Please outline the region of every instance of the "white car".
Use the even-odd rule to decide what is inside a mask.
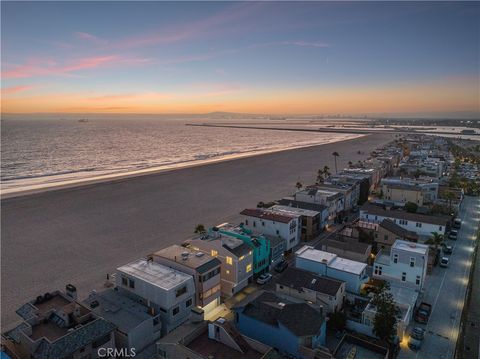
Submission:
[[[268,273],[267,273],[260,275],[257,279],[257,283],[261,285],[268,283],[272,278],[273,277],[272,274]]]
[[[440,261],[440,266],[443,267],[448,267],[449,262],[449,258],[447,257],[442,257]]]

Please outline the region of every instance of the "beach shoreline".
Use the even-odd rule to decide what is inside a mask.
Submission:
[[[172,244],[178,244],[192,236],[194,227],[201,222],[207,227],[221,223],[239,220],[238,214],[243,208],[254,207],[260,201],[276,200],[294,192],[297,180],[306,185],[314,181],[318,169],[326,165],[334,172],[333,151],[341,153],[337,160],[339,169],[347,165],[348,161],[355,162],[366,158],[372,150],[394,140],[392,135],[377,134],[344,141],[271,153],[128,178],[2,199],[1,223],[2,251],[1,293],[2,327],[10,326],[20,319],[14,312],[19,306],[41,294],[63,288],[69,283],[77,287],[80,299],[86,297],[92,289],[101,289],[107,273],[113,273],[117,267]]]
[[[3,182],[0,187],[0,200],[41,193],[49,191],[54,191],[111,182],[120,181],[141,176],[145,176],[201,166],[252,157],[304,148],[322,146],[328,144],[339,143],[354,140],[367,135],[362,135],[352,134],[352,138],[341,139],[319,144],[311,144],[278,149],[270,149],[246,152],[229,155],[210,158],[203,160],[199,160],[176,163],[169,165],[155,166],[142,169],[95,175],[87,178],[67,179],[63,181],[53,182],[46,182],[35,185],[25,186],[21,188],[8,188],[8,182]]]

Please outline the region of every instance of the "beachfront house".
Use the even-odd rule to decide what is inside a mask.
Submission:
[[[275,205],[269,208],[273,210],[289,214],[298,215],[301,222],[301,240],[306,241],[311,240],[315,238],[321,233],[323,229],[322,224],[322,214],[317,211],[298,208],[290,206],[279,205]]]
[[[218,258],[214,257],[207,253],[196,251],[191,248],[187,248],[177,245],[172,245],[161,250],[154,252],[150,256],[154,262],[164,265],[190,275],[193,277],[195,284],[195,305],[203,309],[206,315],[220,304],[221,282],[221,262]]]
[[[215,226],[205,234],[189,242],[190,246],[193,250],[203,252],[219,259],[221,263],[221,291],[222,295],[229,297],[243,289],[252,280],[253,272],[253,252],[249,245],[234,236],[222,233]]]
[[[194,306],[195,294],[195,284],[192,276],[152,261],[151,259],[139,259],[118,268],[116,272],[116,284],[119,291],[135,301],[147,305],[152,315],[160,315],[162,326],[162,335],[168,333],[180,325],[188,319],[191,307]]]
[[[242,216],[244,227],[252,231],[271,236],[277,236],[282,238],[285,242],[285,252],[291,252],[293,247],[294,247],[300,242],[301,232],[301,220],[300,215],[296,214],[277,211],[269,209],[257,208],[245,209],[240,213]]]
[[[126,353],[135,353],[135,358],[145,359],[152,358],[156,352],[156,342],[161,338],[161,323],[160,314],[152,315],[149,308],[144,304],[135,301],[114,289],[108,289],[101,292],[91,292],[87,299],[83,301],[84,305],[97,315],[107,320],[115,326],[115,337],[116,347]]]
[[[345,207],[345,198],[343,194],[338,191],[330,189],[328,190],[322,189],[318,189],[313,186],[299,191],[294,194],[294,198],[296,201],[305,202],[315,203],[319,204],[324,205],[328,208],[329,214],[329,218],[330,222],[333,222],[337,215],[344,211]]]
[[[305,270],[289,266],[276,282],[276,291],[278,294],[300,299],[315,305],[323,306],[326,314],[336,312],[342,309],[345,300],[346,292],[345,282],[313,273]]]
[[[381,250],[375,258],[373,276],[375,278],[388,281],[393,281],[404,286],[414,288],[419,290],[423,287],[427,273],[429,250],[429,246],[425,245],[401,240],[396,240],[390,250]]]
[[[318,212],[320,214],[319,221],[319,230],[322,231],[327,227],[329,219],[329,211],[327,206],[320,204],[307,202],[297,201],[292,197],[284,197],[278,201],[278,205],[284,206],[302,209],[310,211]],[[304,223],[304,220],[302,218],[302,233],[304,226],[306,231],[310,223]],[[315,230],[315,226],[313,225],[314,221],[311,221],[313,227],[312,230],[312,234]]]
[[[359,199],[359,184],[357,183],[350,184],[346,183],[322,183],[311,186],[320,190],[335,191],[343,194],[344,200],[344,210],[348,211],[352,209],[357,206]]]
[[[305,302],[295,303],[278,296],[274,293],[259,290],[253,293],[232,308],[235,313],[235,325],[242,334],[277,349],[280,353],[297,358],[305,358],[302,348],[314,349],[325,345],[326,331],[326,323],[323,311],[314,308]]]
[[[13,329],[2,334],[2,359],[4,347],[12,358],[81,358],[85,357],[98,358],[108,350],[116,349],[114,330],[115,326],[107,320],[97,315],[88,308],[76,300],[76,287],[67,284],[66,292],[56,291],[39,296],[35,299],[21,306],[16,312],[21,317],[23,321]]]
[[[271,241],[261,234],[259,235],[254,234],[251,230],[244,228],[243,224],[237,225],[228,223],[224,223],[217,226],[219,232],[223,234],[237,238],[241,240],[248,245],[253,253],[253,276],[255,277],[269,271],[271,258]]]
[[[360,221],[365,226],[370,223],[373,228],[387,218],[396,224],[409,231],[416,232],[420,240],[424,240],[428,239],[432,236],[432,232],[436,232],[443,235],[445,234],[450,220],[449,216],[435,215],[431,215],[415,213],[410,213],[406,211],[370,203],[365,203],[360,210]]]
[[[368,281],[368,276],[366,272],[367,267],[366,263],[351,260],[339,257],[338,255],[316,249],[310,246],[304,246],[295,252],[295,264],[297,268],[303,269],[317,274],[346,282],[346,291],[353,293],[359,293],[364,283]]]

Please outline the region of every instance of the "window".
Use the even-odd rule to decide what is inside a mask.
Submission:
[[[128,279],[124,276],[121,277],[122,285],[127,286],[128,284]]]
[[[289,242],[292,243],[295,241],[295,237],[291,238]]]
[[[367,213],[366,218],[367,220],[369,218]]]
[[[160,306],[160,311],[164,313],[167,313],[167,310],[161,307]]]
[[[253,223],[253,227],[256,227],[256,222],[254,221]]]
[[[416,285],[420,285],[420,276],[416,276]]]
[[[242,261],[245,257],[243,254],[239,259],[239,261]]]
[[[415,265],[415,258],[414,257],[410,257],[410,267],[414,267]]]
[[[160,317],[155,317],[153,320],[153,325],[155,326],[159,324],[160,322]]]
[[[173,312],[173,316],[174,316],[179,313],[179,307],[178,306],[174,308],[172,314]]]
[[[265,226],[265,222],[262,221],[262,226]]]
[[[246,268],[246,272],[248,273],[252,271],[252,264],[251,263],[247,265]]]
[[[230,274],[230,270],[226,270],[226,274],[229,275]]]
[[[233,261],[232,257],[227,256],[226,259],[226,263],[230,265],[233,265]]]
[[[248,225],[248,220],[245,220],[245,225],[249,226]]]
[[[192,299],[191,298],[187,300],[185,306],[186,304],[186,308],[190,307],[192,304]]]
[[[405,283],[406,279],[406,274],[404,271],[402,274],[402,281],[404,281]]]
[[[439,231],[442,231],[443,230],[441,225],[440,227],[439,225]]]
[[[283,285],[279,285],[280,290],[281,289],[284,289]]]
[[[279,234],[279,230],[277,228],[276,233],[278,236]]]
[[[380,265],[378,268],[378,275],[382,275],[382,268]]]
[[[176,290],[176,297],[178,297],[182,295],[187,292],[187,287],[185,286],[182,287]]]
[[[129,279],[129,287],[133,289],[135,288],[135,281],[131,279]]]
[[[416,226],[417,228],[421,228],[422,227],[422,223],[418,222],[417,221]]]
[[[388,241],[388,235],[386,235],[388,234],[384,235],[384,240],[387,241]]]
[[[218,256],[218,251],[217,250],[213,250],[212,248],[211,252],[211,256],[215,257]]]
[[[396,263],[398,262],[398,254],[394,254],[393,258],[393,262]]]

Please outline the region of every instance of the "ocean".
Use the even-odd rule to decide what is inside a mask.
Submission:
[[[85,121],[79,116],[60,117],[56,115],[48,116],[18,116],[14,118],[3,116],[1,130],[1,181],[3,193],[54,186],[99,178],[113,177],[131,173],[141,173],[156,170],[167,169],[294,148],[323,144],[358,137],[358,135],[324,133],[290,132],[261,130],[188,126],[187,123],[208,123],[216,120],[205,118],[185,119],[148,116],[120,116],[108,115],[89,116]]]

